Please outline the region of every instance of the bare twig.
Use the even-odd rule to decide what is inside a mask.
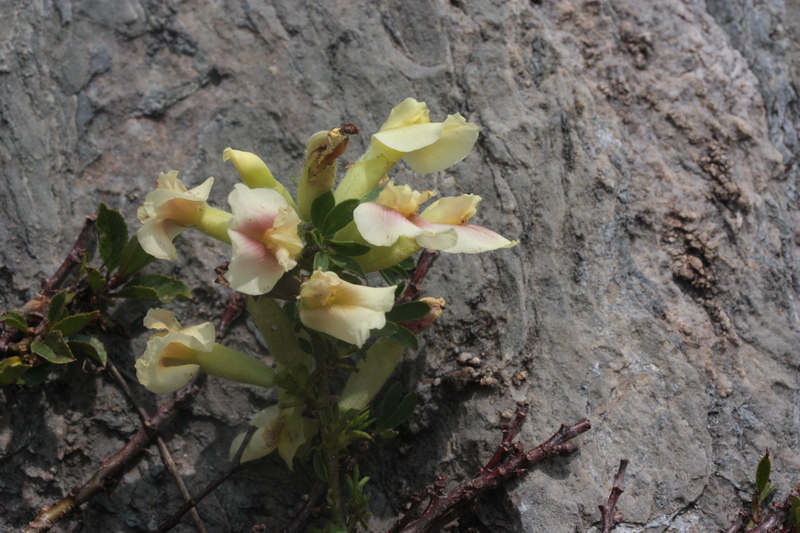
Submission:
[[[174,478],[185,502],[191,501],[191,497],[181,476],[163,439],[158,434],[155,438],[162,460]],[[138,412],[144,424],[150,423],[150,417],[146,411],[137,400],[128,386],[125,380],[111,361],[107,361],[106,367],[109,372],[134,406]],[[195,508],[191,508],[191,513],[196,528],[199,533],[208,533],[199,514]]]
[[[229,331],[234,321],[243,313],[246,303],[246,295],[235,291],[229,294],[224,311],[219,321],[216,333],[216,336],[218,341],[225,337]]]
[[[422,494],[412,494],[412,505],[407,514],[398,520],[388,533],[430,533],[436,531],[465,513],[469,506],[480,496],[523,474],[530,466],[546,458],[558,455],[568,455],[577,451],[577,446],[571,440],[590,429],[590,423],[586,418],[570,426],[564,425],[547,441],[526,452],[522,446],[511,442],[526,415],[527,404],[520,404],[517,416],[512,424],[503,428],[504,437],[496,452],[479,474],[472,479],[459,485],[445,495],[446,478],[438,477],[432,487],[427,487]],[[429,504],[421,511],[421,503],[427,499]]]
[[[323,482],[318,480],[315,483],[304,504],[295,518],[281,533],[302,533],[310,521],[313,517],[315,510],[321,503],[327,491],[327,485]]]
[[[420,285],[440,253],[439,251],[425,249],[420,256],[416,266],[402,296],[397,303],[404,303],[412,300],[417,297],[420,292]]]
[[[615,517],[615,508],[618,498],[624,491],[624,478],[626,469],[629,463],[627,458],[621,459],[618,471],[614,478],[612,489],[608,498],[606,505],[599,505],[602,517],[602,533],[610,533],[616,526],[619,521]]]
[[[74,266],[79,265],[83,255],[87,250],[95,235],[94,226],[97,219],[97,215],[89,215],[85,217],[85,222],[77,239],[67,256],[53,276],[42,281],[42,293],[54,292],[65,280]]]
[[[240,465],[240,461],[246,447],[255,431],[259,428],[255,426],[248,426],[248,429],[242,442],[232,460],[229,466],[224,473],[207,485],[195,498],[191,498],[167,520],[159,527],[156,533],[165,533],[177,525],[180,521],[184,514],[194,507],[234,473]]]
[[[100,466],[89,480],[82,487],[74,487],[64,499],[52,506],[45,507],[33,521],[21,531],[25,533],[41,532],[50,530],[57,521],[107,487],[112,477],[147,445],[160,429],[173,418],[180,408],[191,402],[201,388],[196,384],[197,376],[186,385],[174,394],[170,401],[162,405],[148,423],[131,437],[123,448],[114,455],[102,460]]]

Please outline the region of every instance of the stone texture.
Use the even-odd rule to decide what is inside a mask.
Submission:
[[[774,480],[791,487],[800,477],[798,262],[798,109],[800,4],[795,0],[638,2],[634,0],[299,2],[5,1],[0,26],[0,155],[4,188],[1,195],[0,304],[12,308],[34,294],[41,278],[53,272],[99,199],[122,211],[135,228],[135,211],[161,171],[176,168],[191,185],[215,175],[214,202],[222,205],[237,176],[220,158],[227,145],[259,153],[285,182],[299,170],[306,138],[317,130],[353,121],[365,132],[344,157],[353,161],[394,105],[410,94],[428,103],[436,119],[458,110],[482,128],[475,152],[451,170],[424,178],[398,166],[394,179],[437,189],[445,196],[469,191],[483,196],[479,220],[522,244],[490,255],[441,257],[425,288],[450,306],[419,352],[410,354],[396,373],[407,388],[416,388],[425,400],[402,437],[367,459],[377,532],[400,510],[405,496],[440,473],[457,480],[472,474],[492,453],[505,412],[519,399],[532,403],[522,439],[531,446],[553,433],[560,423],[590,417],[595,428],[579,440],[579,454],[547,462],[475,509],[484,531],[567,532],[592,530],[620,457],[631,458],[619,532],[703,532],[724,529],[750,493],[756,462],[768,445],[776,457]],[[76,367],[56,374],[41,388],[0,388],[0,524],[15,530],[88,476],[101,457],[114,451],[139,424],[120,392],[102,376]],[[212,380],[190,413],[172,426],[167,438],[190,487],[197,490],[221,469],[236,428],[269,400],[253,391]],[[273,531],[290,521],[314,475],[305,469],[289,474],[268,458],[217,490],[199,509],[210,531],[242,531],[262,521]],[[135,531],[154,529],[179,503],[178,493],[156,454],[132,465],[109,495],[96,498],[64,525],[64,530]],[[213,284],[213,267],[225,260],[225,248],[204,239],[182,239],[178,249],[185,261],[155,267],[185,277],[194,287],[195,300],[175,306],[180,316],[208,319],[220,311],[226,291]],[[137,336],[116,346],[113,359],[128,370],[144,344],[143,307],[123,306],[116,315]],[[231,342],[257,349],[245,330]],[[458,363],[465,352],[481,359],[478,367]]]

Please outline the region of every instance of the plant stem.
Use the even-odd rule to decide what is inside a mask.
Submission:
[[[338,438],[341,431],[339,421],[332,418],[333,402],[330,391],[328,356],[328,344],[316,334],[312,334],[311,339],[318,372],[319,372],[318,398],[317,407],[318,411],[325,413],[324,419],[328,421],[328,427],[322,429],[322,438],[321,451],[327,475],[332,504],[330,510],[334,524],[345,527],[346,523],[340,480],[340,474],[338,452]]]

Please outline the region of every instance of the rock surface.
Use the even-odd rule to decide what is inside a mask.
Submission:
[[[361,470],[372,477],[374,531],[385,530],[408,494],[442,473],[457,481],[473,474],[494,451],[503,417],[521,399],[532,405],[521,439],[530,446],[543,440],[562,423],[591,418],[594,430],[578,439],[579,454],[546,462],[475,509],[483,532],[592,532],[620,457],[631,458],[619,532],[705,532],[725,529],[751,493],[755,467],[766,446],[774,452],[775,480],[787,488],[800,481],[800,355],[798,200],[800,45],[800,3],[796,0],[537,1],[443,0],[333,2],[46,0],[4,3],[0,26],[0,162],[5,183],[0,199],[0,305],[20,306],[56,268],[98,200],[122,211],[135,228],[135,211],[161,171],[177,169],[192,186],[214,175],[213,201],[222,206],[237,175],[220,157],[225,146],[259,153],[285,182],[299,171],[306,139],[315,131],[352,121],[363,129],[343,159],[354,161],[394,105],[409,95],[427,102],[435,119],[459,111],[482,128],[474,153],[453,169],[423,178],[399,165],[392,177],[448,195],[472,192],[484,197],[478,220],[522,244],[515,248],[476,256],[442,256],[424,288],[450,303],[444,317],[396,372],[406,388],[416,388],[424,400],[402,437],[368,459]],[[73,365],[37,388],[0,388],[0,526],[13,531],[88,477],[103,456],[115,451],[140,424],[125,398],[108,378]],[[267,399],[253,390],[211,380],[199,401],[165,436],[190,489],[198,490],[224,467],[231,437]],[[287,473],[276,459],[265,459],[224,485],[198,508],[210,531],[245,531],[260,522],[273,532],[290,521],[314,477],[308,469]],[[181,504],[177,489],[155,453],[133,463],[110,493],[96,498],[62,525],[65,531],[151,531]],[[213,319],[222,308],[226,291],[214,284],[213,267],[225,260],[226,249],[203,238],[183,238],[178,249],[185,260],[156,267],[189,280],[196,298],[174,307],[183,321]],[[145,342],[141,307],[122,306],[115,316],[137,336],[111,353],[118,366],[130,370]],[[242,327],[231,342],[258,349]],[[159,401],[142,393],[151,408]],[[178,531],[192,531],[188,518]]]

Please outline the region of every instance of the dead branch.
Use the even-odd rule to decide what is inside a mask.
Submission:
[[[437,477],[433,485],[424,489],[422,493],[411,494],[412,505],[404,517],[400,517],[388,533],[431,533],[439,530],[447,524],[463,515],[472,503],[480,496],[503,485],[507,482],[524,474],[528,468],[546,458],[558,455],[568,455],[577,451],[577,446],[570,441],[591,428],[589,420],[584,419],[570,426],[564,425],[547,441],[526,452],[521,444],[513,444],[512,441],[527,414],[527,404],[520,404],[516,418],[511,425],[503,427],[503,439],[494,455],[474,478],[459,485],[445,495],[446,477]],[[422,510],[422,504],[426,499],[429,504]]]
[[[615,508],[618,498],[624,491],[624,478],[626,469],[629,463],[627,458],[621,459],[618,471],[614,478],[612,489],[608,498],[606,505],[600,505],[599,508],[601,512],[602,520],[602,533],[610,533],[620,521],[615,515]]]

